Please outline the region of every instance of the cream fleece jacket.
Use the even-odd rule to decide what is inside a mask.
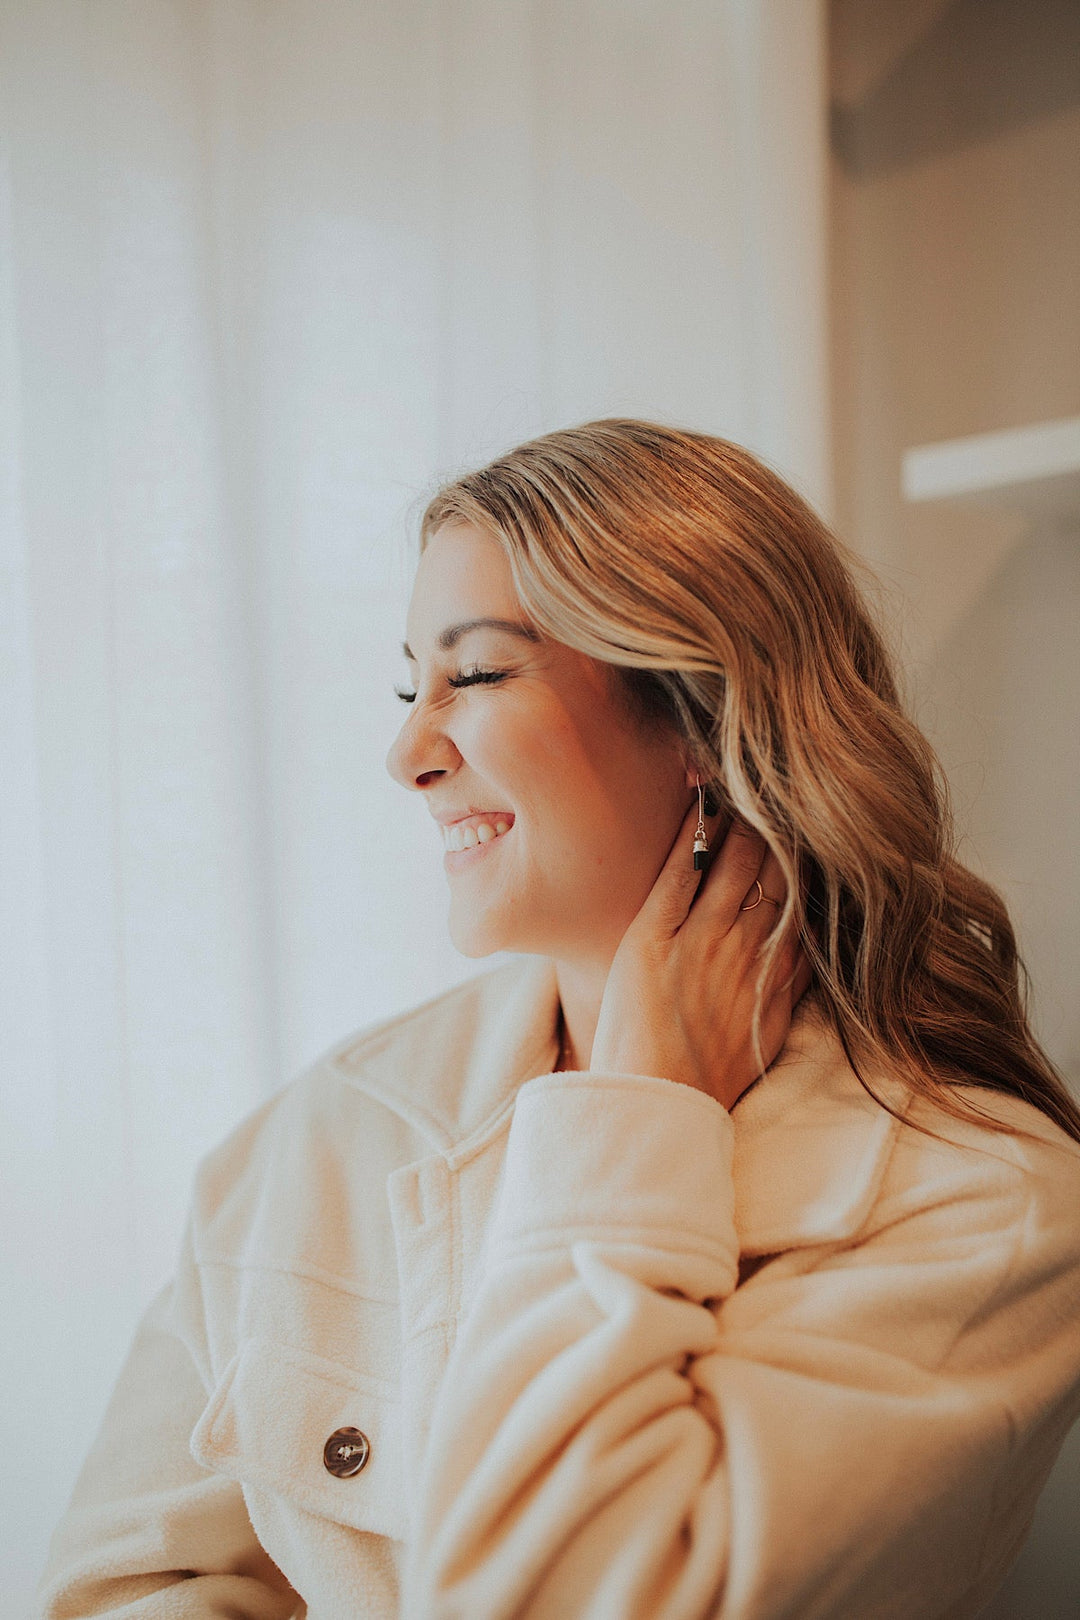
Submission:
[[[105,1614],[132,1620],[362,1620],[963,1620],[988,1601],[1020,1548],[1039,1493],[1080,1402],[1080,1148],[1030,1105],[983,1091],[971,1094],[1036,1141],[960,1124],[912,1104],[948,1141],[924,1137],[867,1097],[811,999],[803,998],[778,1061],[729,1113],[709,1096],[661,1076],[553,1072],[557,992],[551,962],[525,956],[341,1043],[243,1123],[201,1166],[176,1278],[149,1308],[51,1549],[38,1612],[50,1620]],[[367,1465],[346,1478],[328,1470],[323,1446],[341,1428],[360,1429],[371,1446]],[[911,1101],[889,1075],[867,1076],[901,1110]]]

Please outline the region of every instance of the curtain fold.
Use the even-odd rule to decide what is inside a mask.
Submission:
[[[613,0],[403,0],[397,5],[200,0],[10,0],[0,13],[0,412],[5,450],[0,496],[0,1165],[6,1245],[0,1304],[10,1324],[3,1439],[9,1459],[0,1514],[9,1602],[28,1593],[142,1306],[172,1266],[194,1164],[241,1116],[331,1041],[492,964],[461,960],[445,938],[444,878],[428,819],[386,776],[417,512],[436,481],[529,435],[599,415],[634,414],[692,425],[751,444],[827,511],[830,465],[825,367],[825,83],[821,0],[786,0],[782,30],[769,0],[624,5]],[[42,1413],[64,1425],[65,1466],[42,1443]]]

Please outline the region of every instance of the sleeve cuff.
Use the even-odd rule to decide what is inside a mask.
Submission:
[[[734,1265],[738,1256],[732,1173],[734,1134],[730,1114],[713,1098],[689,1086],[650,1076],[595,1073],[546,1074],[525,1082],[517,1094],[492,1235],[498,1249],[589,1239],[691,1249]]]

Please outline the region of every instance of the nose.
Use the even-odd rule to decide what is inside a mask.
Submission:
[[[408,790],[421,790],[430,785],[432,780],[457,766],[461,760],[453,743],[437,725],[432,725],[425,717],[426,710],[421,710],[417,702],[402,726],[386,757],[386,768],[393,779]]]

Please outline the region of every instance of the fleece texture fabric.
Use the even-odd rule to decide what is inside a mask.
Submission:
[[[1016,1555],[1057,1452],[1080,1407],[1080,1146],[1021,1099],[963,1088],[1012,1128],[1005,1135],[948,1119],[882,1072],[865,1076],[902,1118],[868,1097],[812,997],[802,999],[779,1057],[731,1110],[673,1077],[595,1072],[555,1073],[557,988],[549,960],[522,956],[340,1043],[245,1121],[201,1165],[175,1278],[148,1309],[52,1546],[37,1612],[48,1620],[105,1615],[150,1620],[862,1620],[964,1620],[988,1602]],[[324,1461],[325,1443],[341,1428],[360,1429],[371,1446],[366,1466],[343,1478]]]

